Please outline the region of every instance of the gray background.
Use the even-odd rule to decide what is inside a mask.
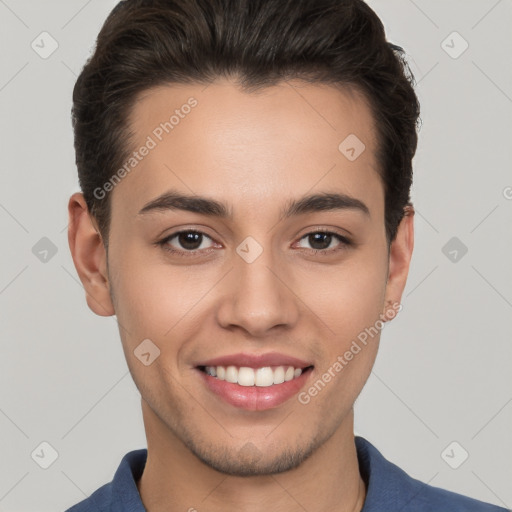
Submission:
[[[512,358],[512,206],[511,135],[512,93],[511,48],[512,2],[508,0],[449,1],[373,0],[369,2],[384,22],[389,40],[406,48],[417,83],[423,118],[412,196],[417,212],[415,250],[401,314],[383,330],[380,352],[373,372],[356,405],[356,433],[367,437],[389,459],[420,480],[502,506],[512,507],[512,386],[510,370]],[[60,511],[87,496],[110,479],[126,451],[146,446],[138,393],[128,373],[114,318],[99,318],[89,311],[67,246],[67,199],[77,188],[70,115],[72,87],[115,0],[0,0],[0,135],[1,145],[0,202],[1,256],[0,275],[0,455],[0,511]],[[45,30],[58,42],[58,49],[44,60],[30,45]],[[39,466],[51,461],[51,452],[39,444],[47,441],[59,454],[48,470]],[[463,450],[469,452],[469,458],[455,470],[462,460]],[[459,56],[466,40],[470,47]]]

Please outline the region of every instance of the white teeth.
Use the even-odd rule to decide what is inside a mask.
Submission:
[[[285,376],[285,381],[289,381],[293,379],[294,377],[294,368],[290,366],[289,366],[286,371]]]
[[[238,369],[234,366],[229,366],[226,368],[225,381],[233,383],[237,383],[238,377]]]
[[[262,368],[258,368],[255,373],[255,385],[259,387],[267,387],[273,385],[273,372],[272,368],[268,367],[264,367]]]
[[[215,367],[209,366],[211,367],[206,367],[205,370],[207,374],[215,377],[216,375],[216,367]]]
[[[248,367],[237,367],[232,365],[227,367],[221,366],[209,366],[205,367],[205,372],[209,375],[231,383],[237,383],[242,386],[250,387],[251,386],[266,387],[292,380],[298,377],[302,374],[302,369],[291,366],[263,367],[256,369]]]
[[[285,375],[285,371],[283,367],[281,366],[277,367],[274,371],[274,375],[273,382],[275,384],[280,384],[284,382]]]
[[[244,386],[254,386],[255,382],[255,374],[253,369],[251,368],[245,367],[241,367],[238,371],[238,384]]]

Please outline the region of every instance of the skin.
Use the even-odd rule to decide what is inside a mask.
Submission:
[[[69,242],[76,269],[85,288],[88,306],[100,316],[117,315],[123,347],[130,370],[142,397],[142,409],[148,444],[148,460],[138,487],[147,511],[196,510],[295,511],[301,507],[311,512],[362,510],[366,489],[359,472],[353,429],[353,405],[369,376],[378,350],[380,332],[305,406],[295,396],[278,407],[264,411],[246,411],[228,404],[207,389],[193,363],[227,354],[280,352],[313,362],[314,367],[305,386],[306,391],[350,346],[354,339],[402,299],[413,249],[413,208],[401,222],[396,238],[388,249],[384,224],[384,191],[374,155],[376,145],[374,121],[362,95],[330,86],[291,81],[253,93],[245,93],[227,78],[208,85],[166,86],[145,91],[135,104],[129,121],[135,134],[134,149],[140,147],[155,128],[192,95],[199,103],[112,192],[111,228],[108,253],[80,193],[73,194],[69,202]],[[221,219],[177,209],[138,214],[144,205],[169,189],[223,201],[233,211],[233,219]],[[279,213],[288,201],[315,192],[338,192],[351,195],[367,204],[370,216],[353,209],[312,212],[280,220]],[[156,243],[177,231],[193,228],[206,234],[192,257],[175,256]],[[353,132],[367,147],[355,161],[349,161],[338,149],[339,143]],[[147,367],[134,356],[134,349],[147,337],[160,348],[160,356]],[[235,250],[248,235],[254,238],[264,250],[253,263],[247,263]],[[324,229],[349,238],[354,244],[345,247],[334,237],[322,244],[305,235]],[[186,252],[176,236],[166,246]],[[328,254],[311,253],[314,248],[325,251],[336,249]]]

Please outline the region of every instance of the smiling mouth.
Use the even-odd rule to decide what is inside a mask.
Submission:
[[[299,368],[287,365],[285,366],[268,366],[259,368],[255,368],[243,366],[239,367],[231,365],[227,366],[198,366],[197,368],[204,373],[218,380],[224,381],[242,386],[249,387],[253,386],[258,387],[269,387],[291,381],[312,370],[313,366],[311,365],[304,368]]]

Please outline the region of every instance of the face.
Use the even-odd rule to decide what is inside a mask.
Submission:
[[[376,136],[371,113],[359,93],[291,81],[254,93],[242,93],[232,81],[219,81],[206,87],[198,85],[160,87],[146,91],[138,99],[130,115],[134,151],[145,145],[150,148],[112,191],[110,240],[105,284],[119,323],[123,347],[132,376],[142,396],[146,430],[165,439],[167,443],[184,446],[210,467],[231,474],[262,474],[294,468],[350,422],[353,404],[369,375],[377,352],[380,332],[359,345],[361,349],[348,361],[344,355],[367,328],[380,324],[388,302],[400,302],[412,246],[410,221],[404,220],[389,254],[384,223],[384,191],[375,160]],[[106,314],[99,299],[88,303],[99,314]],[[171,127],[162,125],[177,111]],[[339,145],[352,133],[351,144]]]

